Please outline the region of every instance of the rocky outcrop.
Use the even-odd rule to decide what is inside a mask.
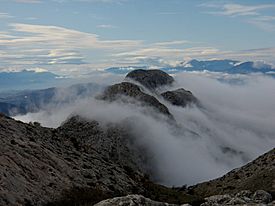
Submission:
[[[95,206],[125,206],[129,205],[134,206],[177,206],[173,204],[171,204],[160,202],[154,201],[141,195],[129,195],[127,196],[121,197],[117,197],[112,199],[108,199],[100,202],[94,205]]]
[[[273,206],[275,202],[272,202],[272,197],[269,193],[265,192],[267,191],[259,190],[254,193],[251,192],[247,190],[238,193],[234,195],[227,194],[223,195],[217,195],[205,198],[206,202],[200,205],[203,206],[210,206],[225,205],[229,206],[240,205],[259,206],[259,205],[264,206]]]
[[[97,97],[99,99],[112,102],[113,101],[118,101],[126,103],[138,104],[142,106],[149,106],[159,112],[168,116],[174,120],[174,119],[168,108],[162,103],[157,99],[160,97],[171,103],[171,104],[184,107],[189,104],[194,103],[198,103],[198,101],[191,92],[181,88],[173,91],[167,91],[160,94],[156,90],[158,87],[171,85],[174,81],[173,77],[160,70],[145,70],[139,69],[131,72],[127,74],[126,79],[127,80],[131,79],[139,83],[145,87],[150,90],[150,92],[147,90],[133,83],[129,82],[124,82],[120,83],[107,87],[103,93]]]
[[[167,101],[174,105],[184,107],[190,104],[197,103],[198,103],[198,101],[196,97],[192,94],[193,93],[182,88],[172,91],[167,91],[161,94],[162,97]]]
[[[132,83],[128,82],[124,82],[110,86],[104,91],[102,95],[98,96],[99,99],[110,101],[114,101],[117,100],[122,101],[128,103],[140,103],[144,106],[149,106],[153,108],[159,112],[168,116],[172,118],[172,116],[167,107],[158,101],[155,97],[150,95],[143,92],[140,87]]]
[[[127,74],[126,79],[131,79],[139,83],[145,87],[151,90],[153,90],[157,88],[158,87],[164,86],[171,85],[174,81],[173,77],[164,72],[160,70],[148,70],[139,69],[132,71]]]

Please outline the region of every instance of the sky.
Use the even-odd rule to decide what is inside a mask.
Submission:
[[[231,59],[243,61],[263,61],[275,65],[275,0],[229,0],[225,1],[181,0],[0,0],[0,71],[16,71],[26,69],[41,71],[47,70],[60,74],[84,74],[114,66],[145,65],[160,67],[165,66],[174,66],[183,61],[194,59],[204,60],[213,59]]]

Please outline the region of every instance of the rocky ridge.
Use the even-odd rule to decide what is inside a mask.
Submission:
[[[198,103],[197,99],[191,92],[186,90],[182,88],[172,91],[167,91],[159,94],[158,87],[169,87],[175,81],[173,77],[160,70],[148,70],[138,69],[131,72],[127,74],[124,82],[120,83],[107,87],[103,93],[97,97],[99,99],[112,102],[113,101],[120,101],[125,103],[138,104],[144,106],[154,108],[158,112],[167,116],[173,119],[173,117],[166,105],[157,99],[163,99],[172,104],[178,106],[185,107],[185,106]],[[129,82],[129,80],[133,81],[135,82]]]
[[[132,83],[128,82],[121,82],[123,83],[116,84],[108,87],[108,88],[103,92],[104,93],[97,98],[108,101],[122,101],[128,103],[140,103],[144,106],[149,106],[155,109],[159,112],[170,117],[172,117],[172,116],[167,107],[158,101],[157,98],[142,91],[140,87]]]

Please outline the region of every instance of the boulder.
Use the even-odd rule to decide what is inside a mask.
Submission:
[[[174,82],[174,78],[166,73],[160,70],[147,70],[139,69],[137,70],[131,71],[131,72],[127,74],[126,78],[131,79],[135,81],[140,83],[140,84],[149,89],[152,90],[156,89],[158,87],[170,85]]]
[[[272,197],[271,194],[270,194],[267,192],[263,190],[259,190],[255,192],[252,197],[253,201],[257,203],[264,203],[266,204],[271,202],[272,201]]]

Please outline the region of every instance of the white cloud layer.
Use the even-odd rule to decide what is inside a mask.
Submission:
[[[275,99],[274,92],[275,82],[273,78],[258,75],[244,76],[223,76],[224,79],[241,80],[242,84],[235,85],[219,82],[219,77],[208,76],[202,73],[186,73],[175,76],[177,83],[174,88],[182,87],[192,91],[202,104],[204,108],[190,107],[184,109],[167,104],[178,123],[176,128],[163,121],[162,117],[156,118],[152,117],[149,112],[143,113],[140,107],[115,103],[111,104],[97,101],[92,98],[83,99],[74,104],[68,105],[61,108],[51,108],[47,111],[23,116],[16,118],[26,121],[38,121],[47,126],[58,126],[71,114],[79,114],[90,119],[99,121],[102,125],[110,122],[123,123],[131,127],[130,131],[137,137],[138,143],[148,150],[151,155],[151,165],[154,170],[154,177],[160,182],[169,185],[175,185],[192,184],[220,176],[234,168],[242,165],[274,147],[275,141],[274,135],[275,131]]]

